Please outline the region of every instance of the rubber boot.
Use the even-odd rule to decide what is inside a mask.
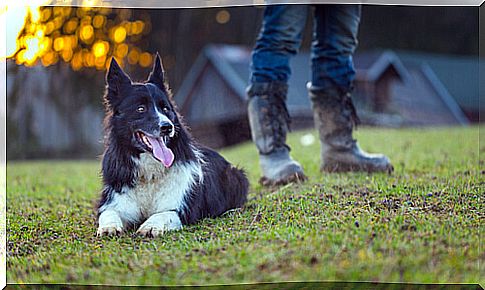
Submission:
[[[301,165],[290,157],[290,148],[286,143],[286,136],[289,129],[290,117],[285,104],[286,100],[287,87],[286,84],[272,83],[257,83],[252,85],[248,90],[248,114],[252,138],[259,152],[259,159],[262,175],[260,182],[262,185],[269,186],[286,184],[292,182],[302,181],[306,179]]]
[[[369,154],[362,150],[352,136],[353,129],[357,126],[359,120],[349,92],[333,91],[325,91],[314,87],[309,83],[308,88],[313,107],[315,125],[319,133],[321,148],[321,171],[332,172],[364,171],[369,172],[385,172],[390,173],[393,171],[393,167],[387,157],[381,154]]]

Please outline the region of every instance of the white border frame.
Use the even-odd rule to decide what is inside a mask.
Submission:
[[[480,57],[485,57],[485,6],[482,6],[485,0],[371,0],[352,1],[340,0],[329,1],[315,0],[306,1],[284,0],[186,0],[182,2],[179,0],[163,0],[163,2],[158,0],[147,0],[143,1],[133,0],[93,0],[89,1],[77,0],[50,0],[44,5],[49,6],[86,6],[87,2],[91,6],[125,8],[161,8],[165,9],[176,8],[200,8],[215,7],[238,6],[256,6],[272,4],[314,4],[318,3],[323,4],[366,4],[389,5],[435,6],[480,6],[479,11],[479,53]],[[0,76],[4,81],[0,83],[0,189],[0,285],[2,289],[6,286],[6,204],[6,115],[6,79],[7,75],[6,68],[6,59],[0,59]],[[0,36],[6,38],[6,17],[2,17],[0,24]],[[7,5],[14,6],[27,5],[29,1],[7,0]],[[480,83],[480,91],[485,90],[485,72],[480,71],[479,79],[484,81]],[[0,47],[0,52],[7,48],[5,47]],[[479,131],[479,144],[482,139]],[[483,248],[480,240],[479,244],[480,249]],[[479,264],[479,268],[484,266]]]

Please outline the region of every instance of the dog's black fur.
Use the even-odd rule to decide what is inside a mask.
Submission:
[[[137,187],[140,180],[138,174],[140,155],[144,153],[152,153],[149,147],[141,141],[137,132],[142,132],[158,138],[167,138],[166,146],[173,152],[174,160],[170,167],[165,165],[167,171],[171,170],[173,166],[187,164],[191,162],[200,164],[203,172],[203,178],[194,182],[184,197],[184,205],[179,208],[169,209],[177,213],[183,225],[192,224],[205,217],[216,217],[229,210],[240,207],[245,203],[249,184],[244,172],[233,166],[217,153],[196,143],[192,138],[177,111],[174,102],[165,82],[164,74],[160,58],[157,53],[153,69],[147,81],[143,83],[133,83],[113,58],[106,78],[107,88],[104,98],[106,111],[105,124],[105,150],[102,163],[102,172],[104,185],[98,207],[98,218],[101,213],[102,208],[112,202],[113,198],[122,194],[124,190]],[[175,133],[172,138],[160,125],[160,112],[167,117],[174,126]],[[131,225],[140,224],[150,216],[142,216],[140,220]],[[165,166],[160,161],[160,167]]]

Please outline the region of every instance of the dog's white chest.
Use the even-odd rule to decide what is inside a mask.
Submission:
[[[141,154],[138,167],[139,166],[137,182],[135,186],[125,192],[129,197],[135,203],[143,217],[147,217],[155,213],[172,210],[177,210],[183,207],[187,195],[199,176],[202,174],[200,165],[193,163],[188,163],[183,165],[175,164],[169,168],[165,168],[162,163],[156,160],[149,154]]]

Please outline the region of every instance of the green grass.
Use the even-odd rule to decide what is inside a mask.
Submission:
[[[310,179],[305,183],[269,189],[258,186],[259,171],[256,150],[251,143],[221,151],[230,161],[245,168],[251,181],[250,199],[244,209],[228,213],[219,219],[207,219],[197,224],[155,239],[145,239],[127,234],[121,237],[96,238],[95,234],[97,225],[93,208],[101,185],[99,161],[83,161],[9,162],[7,166],[7,282],[12,283],[52,283],[173,285],[246,283],[266,281],[359,281],[469,283],[485,282],[483,238],[484,220],[484,158],[479,156],[485,149],[478,141],[479,127],[466,128],[389,130],[362,128],[355,133],[364,150],[387,153],[396,167],[393,175],[356,173],[346,174],[323,174],[319,172],[319,147],[317,142],[307,147],[300,145],[300,137],[313,131],[297,132],[289,137],[293,156],[302,163]]]

